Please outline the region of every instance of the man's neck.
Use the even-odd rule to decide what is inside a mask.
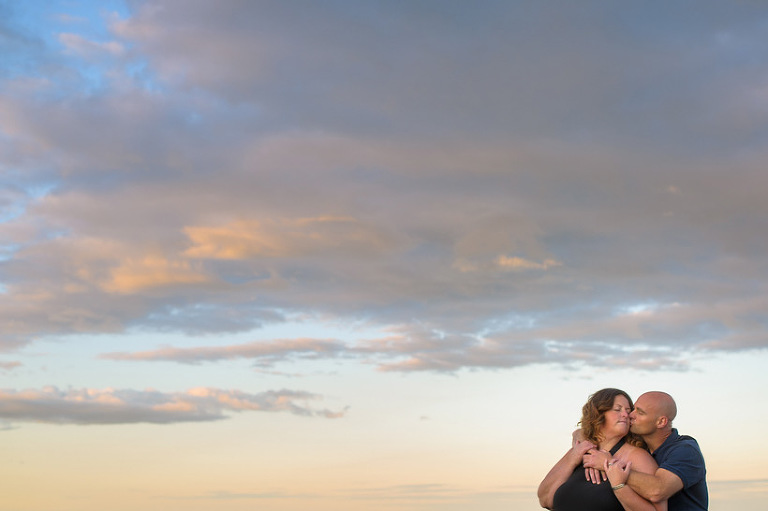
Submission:
[[[643,436],[643,439],[646,443],[650,452],[652,453],[656,451],[672,433],[672,428],[666,428],[664,429],[658,430],[651,435]]]

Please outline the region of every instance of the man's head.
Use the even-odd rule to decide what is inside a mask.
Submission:
[[[630,415],[631,425],[631,431],[636,434],[642,436],[649,436],[659,431],[671,430],[672,422],[676,416],[677,410],[676,405],[672,397],[668,394],[663,392],[654,391],[642,394],[635,403],[634,409]]]

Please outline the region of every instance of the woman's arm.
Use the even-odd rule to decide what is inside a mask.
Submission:
[[[552,468],[540,484],[537,492],[540,504],[543,508],[552,509],[554,495],[557,489],[569,478],[573,471],[577,466],[581,465],[583,456],[588,450],[597,447],[589,441],[579,441],[575,439],[573,445],[557,463]]]
[[[628,452],[627,459],[620,463],[614,463],[606,462],[604,467],[611,485],[614,490],[616,496],[626,511],[667,511],[667,504],[666,500],[654,503],[647,500],[634,491],[626,482],[629,476],[630,468],[634,467],[635,471],[647,474],[653,474],[657,466],[655,460],[645,451],[638,448]]]

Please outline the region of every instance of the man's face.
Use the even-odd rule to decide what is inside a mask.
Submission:
[[[642,394],[636,401],[634,409],[630,415],[631,432],[640,435],[648,435],[653,433],[656,429],[656,414],[653,400]]]

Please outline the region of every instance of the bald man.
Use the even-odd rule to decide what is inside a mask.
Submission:
[[[708,507],[708,492],[706,482],[706,470],[703,456],[696,440],[689,436],[681,435],[671,426],[677,412],[676,404],[669,394],[654,391],[643,394],[636,400],[634,408],[630,415],[631,431],[641,436],[659,466],[654,475],[631,471],[631,463],[627,464],[619,460],[609,463],[619,465],[627,479],[625,483],[642,496],[653,502],[668,500],[668,511],[706,511]],[[606,462],[606,470],[610,464]]]

